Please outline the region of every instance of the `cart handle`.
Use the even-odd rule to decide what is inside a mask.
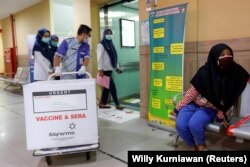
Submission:
[[[68,75],[75,74],[79,74],[79,72],[75,71],[73,72],[62,72],[61,75]],[[52,77],[55,76],[55,73],[54,73],[50,75],[49,74],[48,81],[51,80]],[[83,73],[86,74],[87,74],[89,78],[92,78],[91,74],[88,72]]]

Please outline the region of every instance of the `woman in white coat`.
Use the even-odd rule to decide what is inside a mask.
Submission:
[[[48,76],[52,73],[53,73],[53,56],[50,48],[49,47],[50,31],[44,28],[43,28],[39,30],[36,36],[36,40],[33,48],[32,53],[34,57],[34,80],[36,81],[47,80]]]
[[[98,71],[100,76],[103,77],[104,75],[110,77],[110,82],[109,89],[103,87],[102,95],[100,105],[99,103],[99,108],[109,108],[111,107],[106,105],[107,103],[109,93],[110,93],[113,99],[116,106],[116,109],[122,110],[124,107],[120,106],[117,96],[117,92],[115,83],[112,77],[112,71],[115,69],[117,73],[121,73],[121,71],[118,67],[117,69],[117,53],[112,41],[112,30],[110,29],[105,29],[103,33],[103,38],[100,42],[97,47],[98,67]]]

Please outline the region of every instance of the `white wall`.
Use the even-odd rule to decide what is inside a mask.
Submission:
[[[50,26],[50,21],[49,0],[43,0],[43,1],[24,10],[19,12],[14,15],[15,19],[16,42],[17,50],[18,66],[28,66],[29,59],[28,44],[27,39],[29,35],[37,34],[38,29],[42,28],[46,28],[50,30],[51,24]],[[11,29],[9,25],[10,25],[10,20],[6,20],[4,27],[2,23],[4,42],[4,48],[12,47]],[[6,31],[11,31],[6,35],[5,36]]]
[[[90,0],[74,0],[73,3],[74,12],[73,15],[74,19],[73,17],[74,24],[73,22],[74,26],[74,33],[76,34],[80,24],[84,24],[89,26],[90,28],[91,26],[91,15],[90,11],[91,7],[90,4]]]

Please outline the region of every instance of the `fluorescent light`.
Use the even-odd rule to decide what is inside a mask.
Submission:
[[[135,16],[131,17],[127,19],[129,20],[139,21],[139,16]]]
[[[108,17],[111,17],[112,18],[125,16],[127,14],[124,12],[116,11],[112,12],[113,11],[109,12],[108,13]],[[103,11],[100,15],[100,18],[104,18],[104,14]]]

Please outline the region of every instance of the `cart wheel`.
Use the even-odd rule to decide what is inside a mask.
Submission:
[[[86,159],[89,160],[90,160],[90,152],[86,152]]]
[[[52,160],[50,156],[47,156],[46,159],[47,164],[50,165],[52,164]]]

